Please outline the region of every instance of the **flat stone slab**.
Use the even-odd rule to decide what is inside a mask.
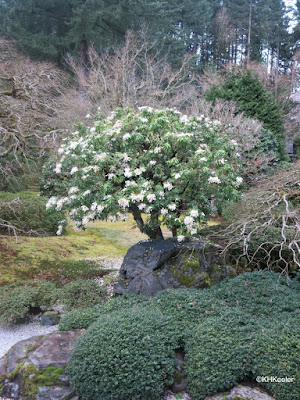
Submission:
[[[57,368],[64,366],[69,362],[72,350],[76,341],[86,330],[73,330],[75,331],[58,332],[54,332],[47,335],[42,344],[34,351],[28,356],[28,361],[36,366],[37,369],[46,368],[51,365]]]

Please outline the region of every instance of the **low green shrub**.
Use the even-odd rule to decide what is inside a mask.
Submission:
[[[32,310],[37,309],[43,306],[45,307],[49,307],[55,303],[58,297],[58,294],[54,284],[45,281],[35,282],[32,281],[22,286],[15,284],[5,286],[0,288],[0,322],[7,323],[16,323],[27,316]]]
[[[112,298],[94,307],[84,308],[76,310],[71,311],[61,318],[59,325],[59,329],[62,331],[65,331],[73,329],[87,329],[91,324],[104,315],[110,314],[112,312],[122,310],[127,310],[148,305],[149,301],[148,297],[137,296],[133,295],[126,295],[118,297]]]
[[[94,307],[82,308],[81,309],[73,310],[68,313],[62,317],[59,323],[59,331],[66,331],[74,329],[86,329],[94,322],[99,318],[99,310],[97,306]]]
[[[188,390],[193,399],[199,400],[209,395],[224,391],[234,386],[239,382],[250,376],[252,363],[253,341],[255,336],[255,332],[260,330],[259,321],[246,314],[242,314],[239,310],[231,310],[224,313],[223,317],[209,317],[203,323],[196,326],[190,331],[185,344],[187,368],[186,369]]]
[[[298,311],[299,303],[300,283],[295,280],[287,281],[285,277],[269,271],[257,271],[243,274],[233,279],[227,279],[209,289],[170,289],[159,292],[152,298],[137,296],[122,296],[110,299],[94,309],[85,310],[85,314],[92,313],[90,318],[84,318],[87,323],[95,321],[98,312],[98,318],[113,311],[142,307],[154,307],[160,309],[163,314],[174,317],[183,329],[188,329],[190,323],[198,323],[209,317],[220,317],[229,309],[237,309],[254,317],[275,318],[280,314],[285,317]],[[80,310],[67,315],[61,319],[60,330],[77,329],[76,321],[79,320],[80,326],[86,328],[79,319]]]
[[[258,376],[272,375],[280,377],[293,375],[297,381],[292,390],[287,389],[292,385],[275,383],[261,384],[282,400],[295,400],[300,390],[300,349],[299,345],[300,325],[300,284],[295,280],[289,280],[277,273],[266,271],[256,271],[225,280],[209,289],[200,290],[192,289],[164,290],[151,298],[145,298],[138,296],[124,296],[112,299],[93,308],[74,311],[66,315],[61,321],[60,329],[84,328],[91,324],[86,341],[82,338],[83,344],[79,346],[80,352],[74,356],[71,372],[74,376],[74,389],[87,400],[94,398],[101,392],[105,393],[103,399],[124,398],[137,399],[139,392],[123,392],[124,376],[130,377],[129,386],[137,388],[142,379],[138,371],[142,361],[132,357],[132,348],[146,336],[145,329],[151,327],[153,315],[168,319],[168,329],[176,339],[176,343],[184,348],[186,355],[186,371],[188,390],[194,400],[201,400],[206,396],[228,389],[244,379],[254,379]],[[112,353],[119,356],[118,367],[107,368],[111,361],[109,354],[111,348]],[[94,387],[99,378],[100,385],[98,390],[86,395],[88,388]],[[118,386],[111,384],[112,377],[120,384],[122,396],[119,396]],[[154,345],[151,354],[158,355],[158,349]],[[110,342],[120,342],[118,349]],[[104,375],[105,369],[109,370],[104,376],[104,384],[100,377]],[[149,357],[144,355],[144,363],[148,363]],[[104,368],[99,370],[100,363]],[[87,368],[87,372],[79,372]],[[94,343],[94,336],[98,337]],[[105,341],[106,336],[109,342]]]
[[[40,235],[55,234],[61,221],[65,220],[65,216],[63,212],[47,213],[46,206],[47,200],[44,198],[32,193],[18,193],[0,192],[0,219],[8,222],[23,233],[38,234]],[[6,233],[6,229],[2,228],[2,232]]]
[[[89,280],[79,279],[77,280],[66,284],[63,288],[59,290],[59,296],[60,300],[64,305],[67,310],[83,307],[89,307],[97,304],[102,301],[107,294],[106,290],[102,287],[94,280]]]
[[[70,382],[76,393],[86,400],[93,400],[99,398],[106,400],[116,399],[121,400],[135,400],[139,399],[148,400],[154,400],[163,393],[164,384],[172,384],[175,364],[174,350],[179,346],[178,334],[171,318],[163,315],[158,309],[137,309],[115,312],[105,316],[93,324],[86,333],[78,340],[71,358],[67,371],[70,377]]]
[[[261,385],[271,392],[276,399],[285,400],[294,400],[299,398],[300,388],[300,315],[298,312],[298,318],[291,318],[287,321],[276,321],[276,326],[273,326],[268,329],[261,330],[256,339],[252,354],[253,361],[252,372],[254,377],[263,377],[267,376],[281,378],[293,378],[293,382],[262,382]]]

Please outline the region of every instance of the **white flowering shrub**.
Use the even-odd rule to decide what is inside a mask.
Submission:
[[[211,211],[211,198],[217,203],[236,198],[243,179],[238,176],[238,162],[236,158],[236,142],[231,141],[225,136],[218,133],[219,122],[202,117],[188,117],[175,110],[169,109],[155,110],[149,107],[140,107],[138,112],[128,109],[119,109],[106,119],[98,113],[97,118],[92,127],[83,125],[60,147],[58,161],[44,177],[42,187],[43,193],[52,196],[47,203],[47,208],[55,210],[68,209],[71,219],[75,221],[75,229],[81,229],[91,221],[98,219],[109,219],[113,221],[126,218],[127,212],[132,214],[140,230],[151,238],[162,238],[161,225],[167,226],[180,241],[190,235],[196,235]]]

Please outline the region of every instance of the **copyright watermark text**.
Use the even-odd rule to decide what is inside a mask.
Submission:
[[[257,376],[256,379],[257,382],[260,383],[266,383],[270,382],[281,383],[291,383],[293,382],[295,378],[293,377],[286,377],[268,376]]]

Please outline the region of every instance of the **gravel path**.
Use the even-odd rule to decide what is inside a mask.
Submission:
[[[58,329],[58,326],[42,326],[37,323],[30,323],[28,324],[24,324],[11,327],[0,327],[0,360],[4,356],[7,351],[16,343],[22,340],[28,339],[33,336],[41,335],[49,333]]]

